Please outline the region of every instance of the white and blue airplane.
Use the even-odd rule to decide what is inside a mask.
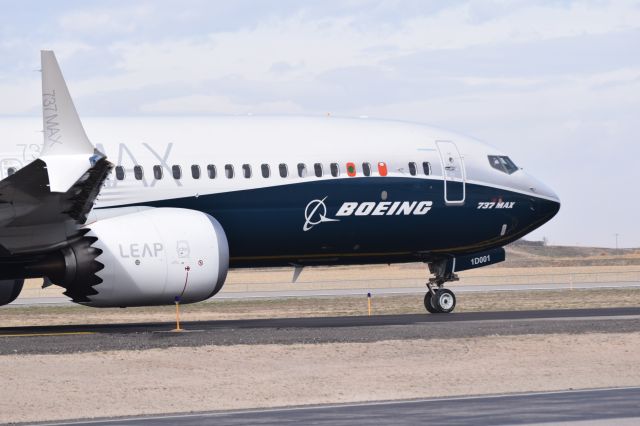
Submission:
[[[19,294],[26,278],[44,277],[44,284],[61,286],[74,302],[94,307],[120,307],[198,302],[214,296],[222,288],[229,268],[303,266],[414,262],[426,262],[430,272],[424,303],[430,313],[450,313],[456,305],[455,294],[443,285],[458,278],[456,272],[504,261],[504,245],[521,238],[551,219],[560,209],[557,194],[517,166],[507,155],[474,139],[424,125],[367,119],[272,117],[181,118],[154,119],[106,119],[91,123],[92,144],[79,118],[53,52],[42,51],[43,137],[19,124],[4,130],[0,161],[0,306],[12,302]]]

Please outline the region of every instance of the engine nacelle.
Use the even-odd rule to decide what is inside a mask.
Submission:
[[[156,208],[109,218],[87,225],[89,230],[82,239],[64,252],[65,273],[63,279],[54,282],[66,288],[66,293],[78,303],[98,307],[122,307],[172,304],[178,296],[182,304],[201,301],[213,296],[222,288],[228,271],[229,251],[226,236],[219,222],[207,214],[192,210],[172,208]]]

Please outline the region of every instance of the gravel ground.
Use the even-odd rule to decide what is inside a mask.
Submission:
[[[0,387],[4,390],[0,402],[0,422],[30,421],[208,410],[413,398],[439,396],[640,385],[640,372],[637,355],[640,351],[640,332],[621,334],[491,336],[480,338],[399,340],[368,343],[341,343],[274,345],[243,345],[100,352],[57,355],[12,355],[0,357]]]
[[[12,337],[0,342],[0,367],[0,422],[31,421],[292,405],[560,389],[640,385],[640,369],[637,362],[640,345],[640,319],[619,317],[606,319],[450,322],[359,327],[291,328],[230,327],[214,328],[206,333],[139,333],[78,336],[75,348],[66,347],[62,340],[36,337]],[[366,314],[366,300],[354,297],[241,301],[220,301],[183,306],[184,321],[246,320],[263,318],[349,316]],[[614,289],[463,294],[459,295],[457,312],[640,306],[640,289]],[[77,306],[0,308],[0,325],[9,326],[68,324],[100,324],[165,322],[169,330],[174,311],[172,307],[124,309],[96,309]],[[374,314],[424,314],[422,300],[414,296],[386,296],[373,299]],[[49,354],[12,354],[15,347],[30,345]],[[197,322],[187,326],[197,330]]]

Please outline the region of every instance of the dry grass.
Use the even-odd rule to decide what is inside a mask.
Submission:
[[[182,307],[182,319],[186,321],[237,319],[367,315],[367,297],[334,297],[328,298],[254,299],[248,300],[216,300]],[[517,310],[626,307],[640,306],[640,288],[626,289],[568,290],[517,292],[459,293],[456,312],[502,311]],[[0,309],[0,327],[14,326],[113,323],[172,321],[174,317],[174,307],[126,308],[100,309],[66,305],[60,306],[11,307]],[[422,294],[409,295],[394,295],[374,297],[372,302],[374,315],[425,313]]]
[[[423,287],[428,275],[425,265],[420,263],[409,264],[353,266],[349,267],[321,267],[305,268],[297,283],[291,283],[294,268],[255,269],[234,270],[230,272],[221,293],[234,293],[268,291],[288,291],[342,289],[364,289],[414,287]],[[626,281],[640,282],[640,266],[576,266],[572,267],[529,267],[517,268],[491,267],[481,268],[460,273],[460,285],[491,285],[504,284],[515,285],[535,283],[562,284],[589,282],[607,282]],[[34,279],[26,282],[20,298],[47,297],[61,297],[64,290],[56,285],[41,290],[41,280]]]

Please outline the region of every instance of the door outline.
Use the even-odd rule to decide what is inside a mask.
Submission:
[[[452,141],[446,140],[440,140],[435,142],[440,156],[440,159],[443,175],[444,199],[446,204],[463,205],[466,198],[466,171],[463,158],[458,149],[456,144]],[[458,199],[450,200],[448,194],[448,182],[460,182],[462,185],[462,198]],[[460,173],[456,172],[459,168]]]

